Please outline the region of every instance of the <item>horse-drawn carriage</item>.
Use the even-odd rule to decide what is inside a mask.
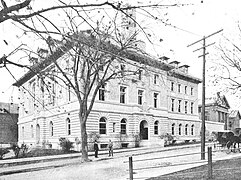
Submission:
[[[214,134],[215,143],[215,147],[226,148],[227,148],[227,152],[233,151],[236,152],[236,145],[238,145],[238,149],[240,152],[239,145],[241,142],[241,128],[237,128],[232,131],[230,130],[225,130],[216,132],[212,132],[213,136]]]

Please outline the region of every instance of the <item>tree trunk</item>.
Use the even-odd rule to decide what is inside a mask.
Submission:
[[[81,129],[81,139],[82,155],[82,161],[89,161],[88,154],[88,144],[87,139],[86,124],[86,119],[87,117],[80,113],[79,116],[80,123]]]

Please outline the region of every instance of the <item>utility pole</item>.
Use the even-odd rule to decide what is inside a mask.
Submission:
[[[206,90],[205,83],[205,73],[206,59],[206,55],[210,53],[205,52],[207,47],[212,45],[216,43],[213,43],[206,45],[206,39],[224,30],[222,29],[218,31],[211,34],[207,36],[205,36],[201,39],[187,46],[188,47],[192,46],[193,45],[202,41],[203,41],[203,45],[202,47],[195,50],[192,52],[195,52],[199,50],[203,50],[203,51],[202,55],[198,56],[198,58],[203,57],[203,72],[202,91],[202,118],[201,135],[201,160],[204,160],[205,158],[205,88]]]

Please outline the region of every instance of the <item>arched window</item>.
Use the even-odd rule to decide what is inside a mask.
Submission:
[[[99,121],[99,134],[106,134],[106,118],[105,117],[101,117]]]
[[[53,122],[51,120],[49,124],[49,130],[51,138],[53,135]]]
[[[71,135],[71,123],[70,118],[68,118],[66,119],[67,131],[67,135]]]
[[[157,121],[155,121],[154,124],[154,134],[157,135],[158,135],[158,126],[159,122]]]
[[[191,128],[191,135],[194,135],[194,125],[192,125]]]
[[[182,133],[182,124],[179,124],[179,135],[183,134]]]
[[[127,120],[125,118],[121,120],[121,132],[120,130],[121,134],[126,134],[126,126]]]
[[[34,138],[33,125],[31,125],[31,138]]]
[[[188,135],[188,124],[186,124],[185,127],[185,135]]]
[[[175,136],[175,123],[173,123],[172,126],[172,132],[171,130],[173,136],[174,134]]]
[[[24,132],[25,134],[24,130],[24,126],[22,126],[22,140],[24,140],[24,135],[25,137]]]

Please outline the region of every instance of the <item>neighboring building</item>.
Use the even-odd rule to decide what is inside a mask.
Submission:
[[[239,111],[237,110],[231,110],[231,111],[228,117],[227,129],[230,130],[234,131],[236,128],[240,128],[240,124],[241,116]]]
[[[17,125],[18,119],[18,106],[17,104],[9,103],[0,103],[0,144],[4,144],[17,143],[18,139],[18,129]]]
[[[205,105],[205,121],[210,124],[206,126],[206,128],[209,132],[222,130],[226,130],[228,129],[227,126],[228,117],[230,106],[225,96],[223,95],[221,96],[219,92],[214,97],[206,98]],[[202,113],[201,115],[202,109],[202,105],[199,105],[199,114],[200,120],[202,115]]]

